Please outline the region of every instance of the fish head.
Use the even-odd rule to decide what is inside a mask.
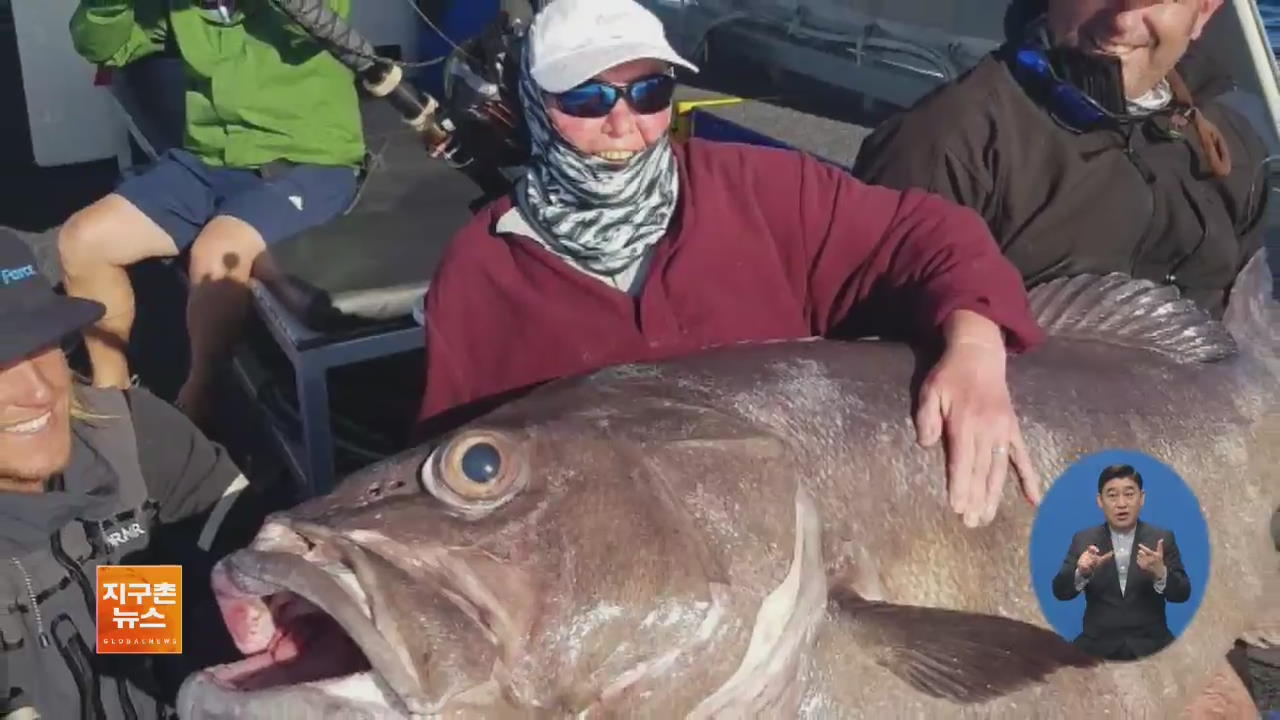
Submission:
[[[762,597],[796,573],[797,483],[776,471],[785,454],[779,440],[745,423],[679,399],[583,382],[525,398],[426,446],[397,456],[350,477],[331,493],[271,517],[250,547],[225,558],[214,571],[214,584],[227,626],[247,660],[205,671],[184,686],[183,701],[190,717],[218,717],[222,706],[257,715],[272,701],[303,709],[359,708],[374,717],[470,711],[483,718],[540,711],[560,715],[623,703],[634,709],[649,701],[687,708],[732,674],[751,639]],[[811,560],[805,567],[808,588],[822,583],[822,569]]]

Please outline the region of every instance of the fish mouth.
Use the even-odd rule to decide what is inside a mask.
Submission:
[[[343,717],[398,718],[431,711],[423,695],[422,682],[405,649],[394,642],[378,627],[372,600],[367,597],[354,566],[340,547],[326,544],[323,564],[312,561],[314,547],[303,556],[301,548],[240,550],[217,564],[211,580],[226,626],[245,659],[196,672],[184,682],[177,701],[182,718],[207,719],[302,716],[327,717],[338,711]]]

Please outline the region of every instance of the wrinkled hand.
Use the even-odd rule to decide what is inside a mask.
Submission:
[[[1163,540],[1161,537],[1154,550],[1142,544],[1138,545],[1137,565],[1156,579],[1164,576],[1166,571],[1163,550]]]
[[[1090,545],[1079,557],[1076,568],[1081,575],[1087,577],[1091,576],[1096,569],[1113,557],[1115,551],[1109,551],[1104,554],[1100,554],[1099,548],[1095,545]]]
[[[1006,354],[1003,345],[952,341],[922,385],[916,420],[918,442],[925,447],[933,446],[945,434],[949,493],[952,509],[963,515],[966,526],[973,527],[991,522],[998,508],[1010,462],[1018,473],[1023,492],[1032,504],[1040,501],[1040,480],[1033,467],[1015,415],[1005,375]]]

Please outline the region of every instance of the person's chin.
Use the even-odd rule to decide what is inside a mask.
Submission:
[[[1122,62],[1121,71],[1125,89],[1125,94],[1128,99],[1140,97],[1160,83],[1168,74],[1172,68],[1163,70],[1153,66],[1144,60],[1140,62],[1135,59],[1129,62]]]
[[[15,442],[10,439],[0,442],[0,458],[15,458],[14,463],[0,462],[0,478],[11,478],[13,483],[19,485],[30,484],[37,487],[46,479],[65,470],[69,462],[70,454],[70,439],[65,437],[39,438],[40,443],[19,441]]]

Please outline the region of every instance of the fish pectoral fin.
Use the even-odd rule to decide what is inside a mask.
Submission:
[[[958,703],[982,703],[1044,680],[1050,674],[1065,667],[1092,667],[1101,661],[1082,652],[1050,630],[1003,617],[966,612],[868,601],[846,590],[834,592],[832,598],[842,614],[856,626],[856,632],[876,662],[921,693]]]

